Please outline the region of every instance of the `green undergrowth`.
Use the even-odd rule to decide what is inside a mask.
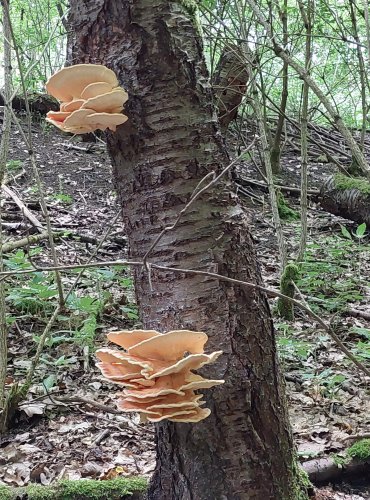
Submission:
[[[81,353],[94,353],[98,335],[105,324],[130,327],[138,321],[137,305],[133,303],[133,284],[131,275],[125,267],[121,266],[85,269],[72,293],[68,295],[65,306],[56,318],[41,354],[38,373],[41,378],[41,391],[49,391],[58,386],[58,382],[65,369],[78,366]],[[53,273],[36,271],[29,274],[18,274],[6,280],[7,323],[11,337],[15,339],[15,350],[20,344],[20,336],[29,353],[29,359],[16,359],[14,363],[14,372],[21,376],[28,367],[32,356],[36,350],[45,327],[58,304],[58,292]],[[4,265],[6,270],[21,271],[32,269],[28,256],[23,250],[19,250],[4,255]],[[80,272],[80,268],[62,274],[65,294]],[[40,247],[29,249],[31,260],[44,262],[47,257],[46,250]]]
[[[357,458],[363,460],[365,460],[370,459],[370,439],[362,439],[353,444],[349,449],[348,447],[347,454],[352,458]]]
[[[353,235],[343,226],[341,233],[319,238],[308,243],[305,259],[301,264],[301,273],[297,285],[303,293],[312,309],[318,313],[324,312],[336,313],[345,311],[348,304],[363,300],[366,283],[366,277],[362,275],[362,270],[368,251],[368,244],[363,243],[366,227],[363,223]]]
[[[358,360],[366,364],[370,362],[370,329],[358,326],[344,327],[339,315],[345,315],[349,307],[362,308],[361,304],[366,300],[366,291],[369,284],[366,268],[368,261],[368,250],[369,246],[366,225],[362,224],[350,231],[343,226],[337,232],[326,235],[317,235],[315,239],[308,242],[304,261],[300,263],[296,283],[299,289],[312,310],[325,319],[329,317],[333,328],[338,335],[345,335],[344,340],[348,347]],[[316,386],[325,397],[334,397],[337,391],[345,380],[345,375],[337,370],[329,368],[317,373],[311,366],[310,358],[314,359],[321,347],[330,339],[325,332],[310,332],[306,328],[302,330],[298,325],[292,322],[292,316],[288,314],[287,319],[283,319],[280,313],[280,321],[276,324],[278,332],[277,343],[280,357],[284,363],[299,369],[300,377]],[[295,308],[296,314],[299,309]]]
[[[358,441],[354,443],[351,447],[347,448],[344,453],[340,455],[336,454],[332,454],[331,457],[336,465],[340,468],[346,467],[351,461],[355,459],[365,461],[370,459],[370,439],[366,438]]]
[[[117,479],[101,481],[95,480],[62,481],[52,486],[32,485],[22,488],[15,488],[0,486],[0,500],[16,500],[20,499],[35,500],[125,500],[133,499],[138,500],[143,498],[147,487],[147,481],[143,478],[117,478]]]

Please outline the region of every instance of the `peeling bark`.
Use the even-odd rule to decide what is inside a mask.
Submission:
[[[245,95],[247,88],[247,83],[249,79],[249,73],[246,66],[245,58],[240,47],[239,47],[228,42],[224,47],[212,79],[212,84],[216,100],[216,105],[218,109],[219,123],[223,134],[226,132],[230,123],[237,118],[239,107]]]
[[[273,326],[266,297],[259,291],[242,289],[227,283],[195,275],[166,273],[153,270],[151,292],[147,272],[136,270],[135,287],[144,327],[165,331],[175,328],[203,330],[210,336],[208,350],[222,349],[224,354],[217,363],[204,369],[204,375],[227,380],[223,386],[206,391],[206,402],[213,412],[209,418],[195,425],[167,423],[156,425],[157,465],[148,496],[153,500],[191,500],[298,499],[297,495],[292,440],[276,352]],[[104,63],[115,71],[130,97],[126,110],[131,120],[107,138],[117,186],[122,202],[124,221],[132,258],[142,258],[164,226],[173,222],[199,182],[210,171],[220,172],[229,162],[219,131],[202,52],[202,44],[187,11],[179,2],[166,0],[80,0],[72,3],[70,20],[74,28],[73,62]],[[259,283],[261,279],[246,216],[227,180],[197,200],[173,231],[165,234],[149,259],[154,263],[196,269],[213,270],[228,276]]]

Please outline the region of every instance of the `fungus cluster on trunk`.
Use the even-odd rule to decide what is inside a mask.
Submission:
[[[96,354],[99,360],[98,366],[106,378],[125,387],[117,407],[123,411],[140,413],[142,421],[158,422],[165,419],[177,422],[197,422],[209,416],[210,410],[201,406],[205,403],[202,399],[202,394],[198,395],[194,391],[198,389],[206,389],[223,383],[223,380],[210,380],[192,372],[205,365],[214,362],[223,351],[217,351],[208,355],[204,353],[204,346],[208,339],[205,333],[186,330],[176,330],[163,334],[153,330],[135,330],[109,333],[107,339],[125,349],[121,351],[105,348],[98,350]]]
[[[128,117],[122,114],[123,106],[128,99],[128,94],[120,87],[116,76],[113,71],[102,65],[88,64],[80,64],[64,68],[53,75],[46,84],[47,92],[61,102],[59,111],[49,111],[46,120],[66,132],[77,134],[89,133],[98,129],[103,130],[109,129],[115,131],[117,126],[127,121]]]

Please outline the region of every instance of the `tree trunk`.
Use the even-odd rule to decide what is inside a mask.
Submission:
[[[225,385],[206,391],[207,406],[212,410],[211,416],[198,424],[161,423],[156,427],[157,463],[148,498],[158,500],[179,500],[298,499],[295,462],[283,388],[276,353],[273,327],[266,297],[260,292],[240,288],[214,279],[183,273],[152,271],[150,286],[147,272],[142,269],[135,273],[136,293],[144,327],[164,331],[181,328],[205,331],[209,336],[209,350],[221,349],[224,353],[219,361],[202,372],[212,378],[225,378]],[[165,226],[173,222],[202,178],[211,171],[220,172],[229,162],[218,127],[202,52],[201,38],[189,3],[164,0],[80,0],[72,3],[71,20],[74,30],[73,62],[105,63],[115,71],[130,97],[126,111],[131,120],[107,138],[117,186],[122,202],[125,226],[130,246],[130,257],[142,258],[155,238]],[[192,269],[210,270],[256,283],[261,282],[247,220],[227,180],[198,199],[173,231],[165,234],[148,260],[154,263]]]

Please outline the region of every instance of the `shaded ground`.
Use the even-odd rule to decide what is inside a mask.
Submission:
[[[153,427],[139,423],[137,417],[108,413],[115,406],[111,396],[116,390],[100,377],[91,355],[92,345],[105,345],[105,333],[112,329],[136,326],[138,322],[129,272],[121,267],[112,271],[102,267],[101,271],[86,271],[66,312],[56,323],[37,372],[28,403],[23,406],[14,429],[0,441],[0,482],[21,486],[31,481],[46,484],[61,478],[111,478],[123,475],[143,475],[149,477],[154,467]],[[369,381],[307,317],[296,311],[295,322],[287,322],[276,318],[280,352],[286,375],[292,423],[298,449],[302,460],[334,453],[341,454],[353,435],[369,433],[370,419],[369,393],[365,391]],[[88,261],[119,210],[111,175],[110,163],[102,143],[84,143],[61,136],[59,132],[34,124],[33,139],[54,230],[66,232],[57,242],[58,260],[64,264]],[[343,312],[346,307],[369,311],[369,278],[368,239],[346,241],[339,226],[343,223],[350,231],[355,228],[351,223],[322,212],[316,203],[311,203],[309,213],[309,260],[314,263],[306,270],[301,289],[312,306],[328,321],[334,321],[341,339],[369,366],[370,352],[368,345],[370,322]],[[21,277],[9,282],[10,336],[8,385],[23,380],[38,339],[55,305],[55,288],[51,279],[40,273],[39,282]],[[253,197],[242,195],[251,212],[251,224],[266,286],[278,287],[278,259],[273,225],[265,191],[249,187]],[[24,145],[17,131],[13,129],[8,184],[39,219],[43,220]],[[13,240],[36,231],[9,198],[3,204],[6,237]],[[94,260],[115,260],[125,258],[126,242],[119,217]],[[281,183],[299,183],[299,162],[291,151],[287,150]],[[296,255],[299,241],[299,220],[283,225],[291,259]],[[362,487],[345,489],[342,484],[340,494],[329,493],[325,498],[370,498],[370,492]],[[315,163],[311,169],[311,187],[317,187],[332,170],[331,166]],[[27,253],[22,250],[6,257],[8,269],[29,267]],[[40,243],[41,252],[32,256],[34,262],[44,265],[52,263],[44,243]],[[259,176],[252,165],[240,165],[247,176],[255,179]],[[77,273],[64,275],[64,283],[67,288]],[[332,283],[344,283],[342,292],[330,287]],[[331,267],[320,267],[320,261],[332,263]],[[84,396],[84,400],[70,401],[75,395]],[[40,289],[45,296],[44,300],[38,301]],[[107,408],[98,407],[94,402],[103,403]]]

